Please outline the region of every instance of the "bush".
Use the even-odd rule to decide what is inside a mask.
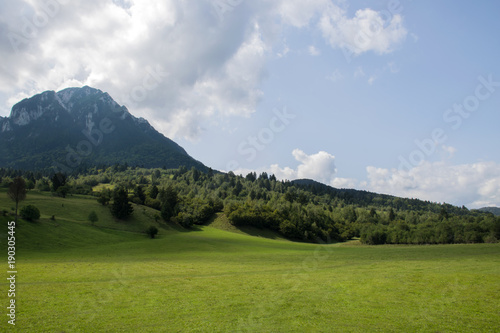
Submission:
[[[193,216],[192,215],[188,213],[180,212],[177,216],[172,218],[172,220],[173,222],[178,224],[184,228],[189,229],[192,227],[195,221]]]
[[[361,234],[360,240],[362,244],[375,245],[385,244],[387,239],[387,235],[384,229],[379,227],[369,227],[371,228],[366,228]]]
[[[29,221],[31,221],[38,220],[40,217],[40,212],[38,208],[32,205],[27,205],[21,209],[20,214],[22,217],[23,218]]]
[[[145,204],[147,206],[160,211],[161,209],[161,204],[160,200],[151,198],[152,197],[146,197]]]
[[[111,198],[111,194],[109,190],[103,190],[99,195],[97,200],[98,202],[99,203],[104,206],[108,204],[110,202]]]
[[[497,238],[494,235],[490,234],[491,235],[487,235],[484,239],[484,242],[487,243],[497,243],[499,242]]]
[[[158,231],[157,227],[153,226],[150,226],[146,231],[147,235],[151,238],[154,239],[155,237],[158,233]]]
[[[92,224],[92,225],[96,222],[98,221],[98,217],[95,211],[91,211],[88,217],[88,219]]]

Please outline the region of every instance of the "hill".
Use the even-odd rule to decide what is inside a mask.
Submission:
[[[500,208],[498,207],[485,207],[478,210],[485,212],[489,212],[497,216],[500,216]]]
[[[148,169],[119,166],[113,166],[104,169],[92,168],[83,173],[72,175],[65,179],[64,191],[54,190],[54,182],[61,183],[59,178],[44,177],[41,173],[28,172],[23,174],[33,188],[42,191],[52,191],[54,195],[93,195],[108,199],[114,197],[113,191],[120,189],[128,191],[128,199],[142,209],[148,209],[160,219],[188,230],[210,222],[217,213],[220,217],[219,221],[239,229],[250,228],[248,233],[274,238],[280,237],[296,241],[323,243],[328,242],[342,242],[359,237],[361,242],[369,244],[435,244],[497,242],[500,238],[500,219],[487,213],[448,205],[401,198],[354,190],[340,190],[307,181],[292,182],[278,181],[273,175],[251,173],[244,177],[229,173],[201,172],[196,169]],[[5,187],[16,174],[13,170],[0,169],[0,176]]]
[[[189,156],[183,148],[154,129],[147,120],[132,116],[125,106],[118,105],[108,94],[97,89],[86,86],[81,88],[69,88],[58,92],[47,91],[24,100],[13,106],[10,116],[5,118],[0,117],[0,166],[28,170],[41,170],[51,168],[56,171],[71,173],[84,167],[99,165],[126,164],[133,166],[175,168],[182,166],[189,168],[194,167],[200,170],[207,170],[203,164]]]
[[[328,195],[342,200],[346,203],[360,206],[391,207],[394,209],[413,211],[431,211],[435,213],[440,213],[443,208],[450,214],[465,215],[469,214],[469,210],[465,206],[459,207],[446,203],[440,204],[413,198],[403,198],[390,195],[371,192],[365,190],[347,189],[340,189],[309,179],[300,179],[290,182],[293,184],[317,195]]]

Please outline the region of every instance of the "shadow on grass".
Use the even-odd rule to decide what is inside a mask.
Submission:
[[[207,226],[226,231],[258,237],[276,240],[287,240],[277,232],[267,229],[260,229],[255,227],[245,226],[241,226],[237,227],[231,224],[227,218],[223,213],[217,213],[204,225]]]

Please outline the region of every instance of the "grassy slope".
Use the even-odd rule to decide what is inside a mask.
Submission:
[[[136,207],[134,218],[127,222],[116,222],[111,218],[107,209],[84,197],[63,199],[32,193],[23,204],[35,204],[41,209],[43,217],[39,223],[18,222],[17,235],[18,241],[18,319],[16,330],[35,332],[95,332],[99,331],[148,332],[207,331],[280,332],[333,331],[344,332],[408,332],[423,331],[446,332],[499,332],[500,244],[430,246],[386,246],[372,247],[349,244],[321,246],[250,236],[234,230],[230,232],[216,228],[228,228],[220,218],[209,225],[188,233],[160,223],[160,239],[150,240],[140,233],[147,225],[154,224],[153,211]],[[91,209],[98,213],[100,220],[92,227],[85,217]],[[0,193],[0,209],[11,206],[4,193]],[[6,293],[1,291],[0,304],[6,304]],[[3,252],[6,234],[1,234]],[[6,321],[0,323],[0,331],[6,327]],[[1,282],[0,287],[6,290],[7,284]],[[47,218],[55,214],[56,222]]]

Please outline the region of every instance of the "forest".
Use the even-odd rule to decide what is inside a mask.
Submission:
[[[498,242],[500,238],[500,217],[495,217],[492,213],[414,199],[408,199],[362,191],[345,189],[336,189],[310,180],[280,181],[274,175],[250,173],[245,176],[218,172],[210,169],[206,172],[183,167],[176,169],[148,169],[123,165],[91,167],[71,175],[46,172],[26,172],[10,169],[0,169],[0,185],[7,188],[16,177],[23,177],[28,190],[52,192],[54,196],[70,197],[77,194],[94,196],[101,205],[109,205],[112,214],[118,219],[126,220],[133,211],[135,205],[146,205],[158,211],[155,219],[175,223],[187,229],[207,223],[218,213],[224,214],[233,226],[247,226],[272,230],[291,240],[305,242],[324,243],[341,242],[358,237],[362,243],[371,245],[384,244],[440,244]]]

